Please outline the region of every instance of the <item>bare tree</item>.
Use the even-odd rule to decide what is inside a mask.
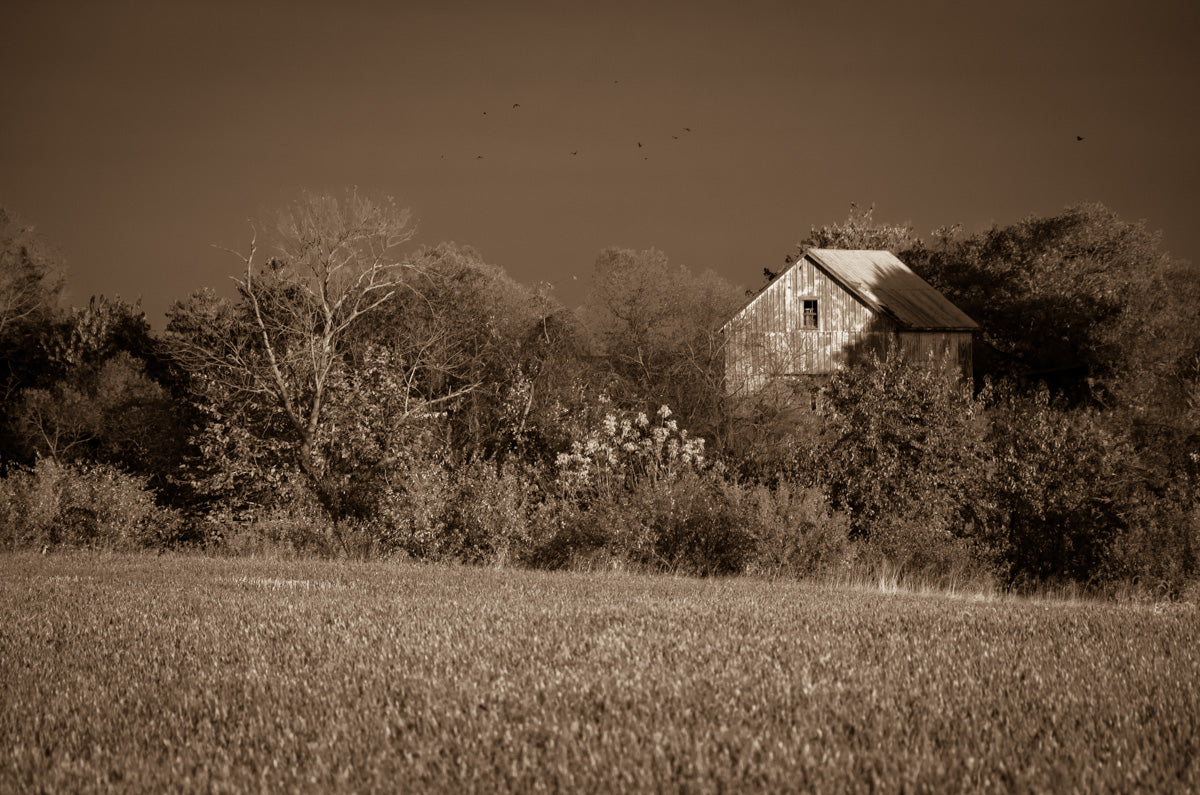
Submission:
[[[13,326],[37,313],[52,307],[56,303],[63,284],[62,273],[32,227],[22,224],[4,208],[0,206],[0,338]]]
[[[245,263],[244,275],[235,279],[241,302],[231,309],[210,301],[176,308],[168,330],[181,364],[205,383],[218,389],[232,401],[260,410],[264,403],[286,427],[292,461],[309,481],[322,504],[334,520],[342,518],[342,498],[318,441],[323,435],[330,392],[344,363],[344,342],[354,324],[393,297],[403,284],[403,270],[410,267],[398,249],[416,233],[409,213],[388,201],[376,202],[352,192],[343,198],[308,194],[281,214],[277,227],[277,255],[262,262],[256,230],[246,253],[233,252]]]

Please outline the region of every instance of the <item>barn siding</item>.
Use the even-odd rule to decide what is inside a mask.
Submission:
[[[843,366],[851,352],[871,348],[882,351],[895,328],[891,321],[878,316],[808,259],[804,259],[783,274],[737,315],[727,328],[727,386],[732,392],[744,388],[755,389],[777,376],[831,373]],[[818,301],[818,329],[802,328],[802,300],[814,298]]]
[[[903,332],[899,334],[901,349],[906,358],[914,360],[923,360],[933,357],[937,362],[947,361],[964,373],[971,373],[973,368],[972,355],[972,334],[967,332],[943,331],[922,331],[920,332]]]
[[[972,334],[968,331],[899,331],[891,319],[879,315],[807,258],[803,259],[760,293],[726,327],[726,386],[729,393],[758,390],[776,377],[806,374],[830,374],[845,365],[851,356],[872,350],[881,353],[898,341],[905,355],[922,359],[932,354],[939,359],[949,355],[965,373],[972,373]],[[818,329],[802,328],[802,300],[814,298],[818,301]]]

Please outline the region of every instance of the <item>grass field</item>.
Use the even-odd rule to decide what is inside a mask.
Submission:
[[[0,555],[0,790],[11,791],[712,791],[1195,791],[1200,788],[1200,614],[1195,605],[1119,605],[921,595],[748,579],[702,580],[622,574],[546,574],[507,569],[80,554]]]

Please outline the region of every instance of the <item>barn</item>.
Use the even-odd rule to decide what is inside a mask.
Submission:
[[[726,355],[726,390],[731,394],[754,391],[779,378],[832,373],[857,356],[872,351],[880,353],[897,344],[905,356],[925,358],[931,355],[955,363],[963,374],[972,372],[972,338],[979,325],[887,250],[811,249],[807,251],[748,301],[722,328]]]

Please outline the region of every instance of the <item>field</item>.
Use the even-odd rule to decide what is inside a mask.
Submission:
[[[0,791],[18,791],[742,791],[1195,791],[1200,788],[1200,614],[1195,605],[1126,605],[926,595],[751,579],[702,580],[617,573],[574,574],[469,568],[77,553],[0,556]]]

